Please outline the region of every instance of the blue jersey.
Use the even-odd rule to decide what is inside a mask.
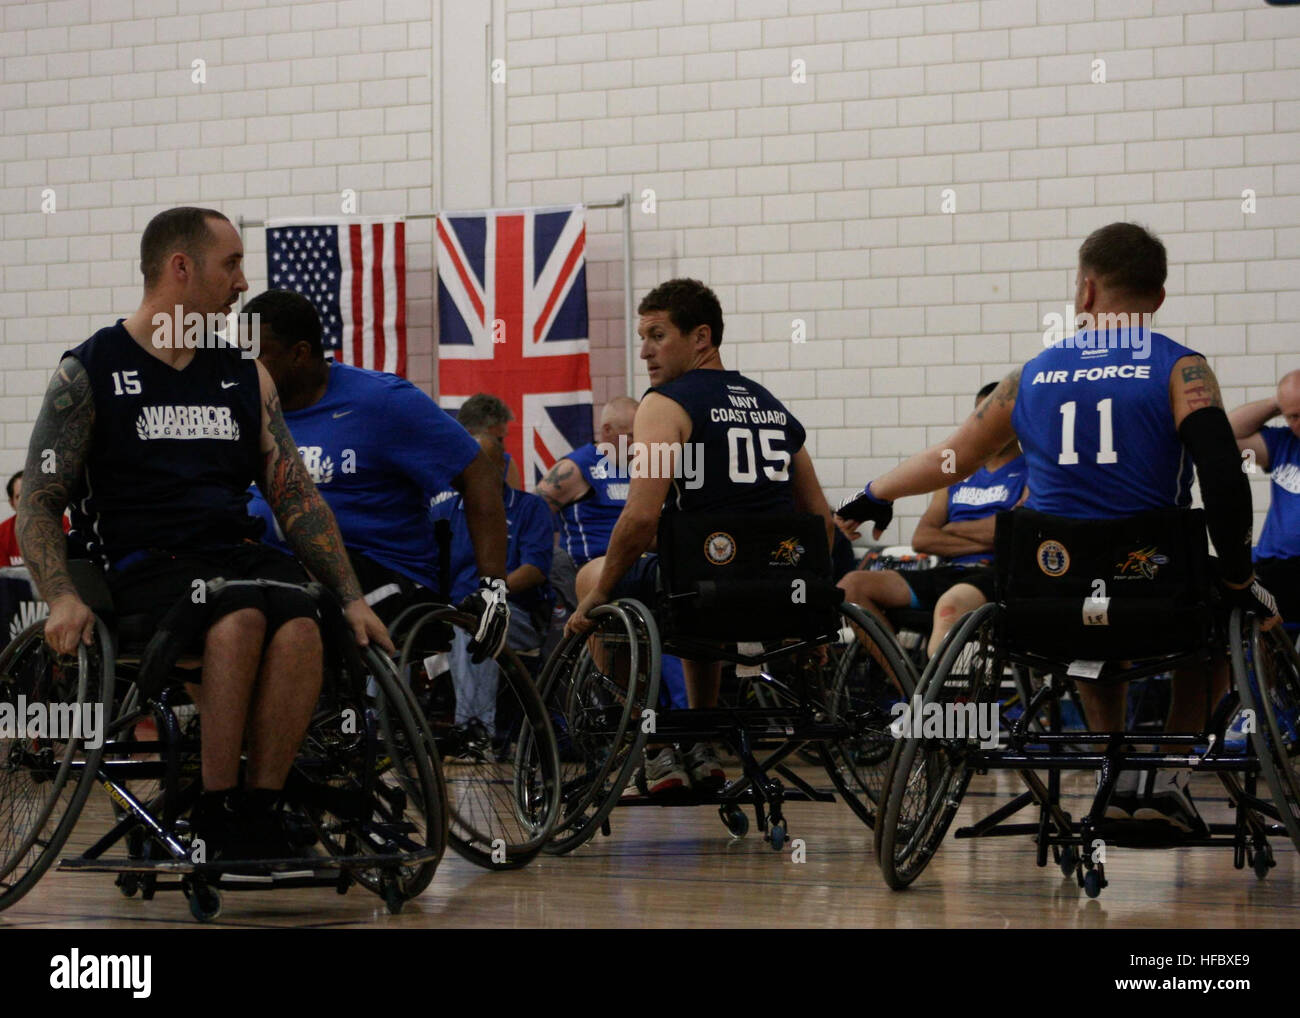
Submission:
[[[507,574],[526,564],[533,565],[549,577],[553,558],[554,538],[550,506],[540,496],[503,486],[503,493],[507,524]],[[480,575],[465,513],[463,496],[439,499],[429,512],[430,520],[447,519],[451,526],[449,598],[457,603],[477,589]],[[512,603],[529,612],[541,607],[549,608],[555,596],[547,583],[509,597]]]
[[[1269,427],[1261,429],[1260,433],[1268,452],[1271,477],[1270,492],[1270,504],[1259,543],[1255,551],[1255,560],[1300,558],[1300,440],[1288,427]]]
[[[1025,458],[1022,454],[992,472],[983,466],[967,479],[948,488],[948,522],[975,521],[1014,508],[1023,494],[1027,478],[1027,466]],[[986,564],[992,561],[992,552],[954,556],[947,560],[949,564],[962,565]]]
[[[665,511],[783,513],[794,511],[793,488],[790,471],[791,458],[804,446],[805,429],[777,398],[762,386],[735,371],[695,369],[649,391],[669,397],[683,407],[691,419],[692,429],[664,507]],[[634,476],[638,468],[635,459],[629,466]]]
[[[479,446],[464,429],[413,384],[398,376],[331,362],[325,395],[310,407],[284,413],[284,417],[310,475],[336,517],[345,545],[425,586],[435,586],[436,545],[427,510],[430,498],[450,484],[478,454]],[[249,510],[268,521],[268,541],[288,550],[265,500],[257,492]]]
[[[627,501],[629,482],[626,469],[620,471],[615,461],[601,456],[593,442],[570,453],[567,457],[579,471],[590,488],[581,498],[563,508],[560,513],[561,533],[566,550],[579,567],[594,558],[605,554],[613,528]]]
[[[257,365],[233,349],[197,349],[191,362],[179,371],[140,347],[119,321],[65,354],[78,360],[88,373],[96,415],[83,475],[71,502],[73,530],[92,555],[111,564],[133,553],[153,549],[168,551],[218,550],[261,535],[262,524],[248,516],[248,488],[260,471],[261,398]]]
[[[1046,349],[1023,367],[1011,421],[1028,463],[1030,494],[1026,504],[1029,509],[1066,517],[1091,519],[1127,517],[1148,510],[1189,505],[1194,467],[1175,430],[1169,394],[1170,377],[1175,361],[1198,353],[1161,334],[1125,329],[1102,334],[1082,333]],[[1133,339],[1149,341],[1131,349]]]

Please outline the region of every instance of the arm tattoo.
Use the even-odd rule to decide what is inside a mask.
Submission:
[[[30,441],[15,532],[34,584],[47,602],[76,591],[67,568],[67,545],[61,518],[79,484],[92,439],[94,420],[93,390],[84,366],[74,358],[64,358],[48,386]]]
[[[976,411],[976,418],[982,420],[987,410],[995,404],[999,406],[1009,406],[1014,404],[1017,396],[1022,369],[1018,368],[1000,382],[994,392],[987,397]]]
[[[350,563],[335,518],[309,476],[283,418],[278,395],[273,392],[265,401],[272,447],[264,453],[262,489],[296,556],[309,571],[334,590],[345,603],[363,595]]]
[[[555,498],[549,489],[558,488],[562,482],[573,476],[575,468],[571,462],[561,459],[548,473],[539,485],[537,490],[550,506],[553,512],[560,512],[567,505]]]
[[[1206,362],[1202,362],[1182,368],[1182,380],[1185,384],[1185,392],[1190,410],[1207,407],[1222,407],[1223,403],[1217,380]]]

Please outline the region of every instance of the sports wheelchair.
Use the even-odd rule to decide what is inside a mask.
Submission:
[[[915,694],[924,716],[945,719],[937,732],[908,723],[887,764],[885,800],[875,832],[877,856],[887,885],[900,890],[917,878],[939,848],[974,774],[1006,769],[1017,772],[1027,790],[955,835],[959,838],[1032,835],[1040,868],[1051,859],[1092,898],[1106,886],[1104,848],[1231,847],[1236,869],[1250,865],[1261,880],[1275,863],[1269,837],[1288,836],[1300,849],[1300,776],[1297,772],[1300,658],[1278,627],[1264,634],[1255,619],[1222,604],[1212,578],[1202,511],[1165,509],[1122,520],[1080,521],[1049,516],[1021,508],[998,516],[996,535],[997,600],[968,614],[954,627],[922,675]],[[1192,666],[1206,670],[1206,720],[1200,732],[1184,733],[1062,731],[1062,700],[1076,683],[1125,681]],[[1210,822],[1186,835],[1161,822],[1105,818],[1121,772],[1147,771],[1184,768],[1218,777],[1232,811],[1232,822]],[[1099,771],[1096,791],[1081,818],[1073,818],[1062,802],[1061,775],[1066,770]],[[1011,668],[1023,668],[1033,679],[1024,712],[1012,719],[997,695],[1002,678]],[[1225,730],[1239,707],[1257,719],[1248,752],[1232,752],[1225,744]],[[1209,702],[1209,670],[1226,650],[1230,671],[1229,693],[1217,706]],[[969,732],[969,718],[983,709],[1000,717],[995,746]],[[1154,742],[1187,750],[1140,752],[1130,746]],[[1037,813],[1030,822],[1007,822],[1026,808]]]
[[[540,852],[560,815],[560,765],[555,734],[530,672],[516,652],[507,647],[495,658],[497,692],[492,729],[477,717],[456,722],[454,678],[450,664],[428,680],[422,662],[436,656],[444,665],[456,631],[473,632],[475,619],[427,592],[408,603],[394,620],[390,633],[399,651],[399,671],[418,691],[417,700],[425,717],[434,755],[441,760],[451,847],[466,860],[491,870],[522,868]]]
[[[660,586],[654,612],[638,600],[622,598],[593,610],[594,631],[565,638],[546,662],[539,684],[561,748],[562,812],[546,851],[559,854],[574,850],[599,831],[610,834],[609,817],[615,806],[682,805],[713,806],[734,838],[749,831],[745,805],[752,805],[759,830],[774,849],[782,849],[789,834],[783,806],[790,801],[833,802],[837,791],[866,825],[874,823],[881,795],[883,771],[893,740],[888,731],[892,706],[912,696],[916,674],[892,637],[875,619],[848,602],[832,583],[824,521],[813,515],[733,516],[678,514],[664,516],[659,530]],[[736,755],[744,774],[717,792],[694,790],[671,796],[649,797],[639,766],[646,746],[690,740],[721,741]],[[658,709],[660,654],[666,651],[689,659],[726,661],[764,694],[733,706],[680,710]],[[811,747],[830,778],[834,791],[816,787],[792,767],[791,755]]]
[[[417,709],[389,659],[372,646],[359,649],[335,599],[317,583],[303,588],[317,604],[324,647],[325,674],[320,699],[284,789],[287,823],[302,857],[254,862],[208,861],[191,828],[190,813],[199,796],[200,718],[185,692],[184,682],[198,680],[197,661],[180,657],[189,633],[203,631],[179,604],[152,633],[147,617],[115,618],[103,575],[88,561],[69,564],[80,595],[96,614],[93,643],[79,646],[75,659],[59,657],[44,644],[44,620],[29,625],[0,654],[0,707],[88,710],[100,716],[102,741],[80,728],[0,738],[0,818],[0,910],[13,905],[31,889],[61,853],[94,786],[103,787],[112,805],[113,827],[78,856],[61,860],[59,870],[115,873],[122,895],[150,900],[158,891],[181,890],[196,920],[209,921],[221,914],[221,891],[292,887],[331,887],[341,894],[357,883],[380,896],[393,914],[429,884],[445,849],[446,823],[440,767]],[[233,585],[289,586],[268,580],[236,581],[208,581],[201,605]]]

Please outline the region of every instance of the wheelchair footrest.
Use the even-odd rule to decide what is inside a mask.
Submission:
[[[371,869],[417,864],[436,858],[437,852],[427,848],[412,852],[345,856],[316,856],[254,861],[225,860],[218,862],[198,864],[186,859],[169,859],[153,860],[117,857],[90,859],[82,857],[59,860],[59,871],[157,873],[178,875],[197,874],[217,877],[237,871],[246,871],[253,874],[263,870],[268,876],[278,873],[307,870],[316,871]]]
[[[712,793],[689,790],[655,796],[645,795],[625,795],[618,799],[618,806],[649,806],[672,807],[697,806],[716,806],[729,804],[748,805],[756,801],[752,787],[738,795],[721,792]],[[835,802],[834,792],[814,789],[810,791],[786,788],[782,793],[782,802]]]

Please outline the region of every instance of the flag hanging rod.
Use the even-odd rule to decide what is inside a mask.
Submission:
[[[603,201],[574,203],[590,209],[602,209],[623,208],[629,204],[629,196],[625,194],[617,199]],[[437,218],[440,213],[436,212],[408,213],[401,217],[407,220],[417,220]],[[266,221],[259,219],[247,219],[240,215],[238,222],[241,227],[262,227],[266,226]]]

